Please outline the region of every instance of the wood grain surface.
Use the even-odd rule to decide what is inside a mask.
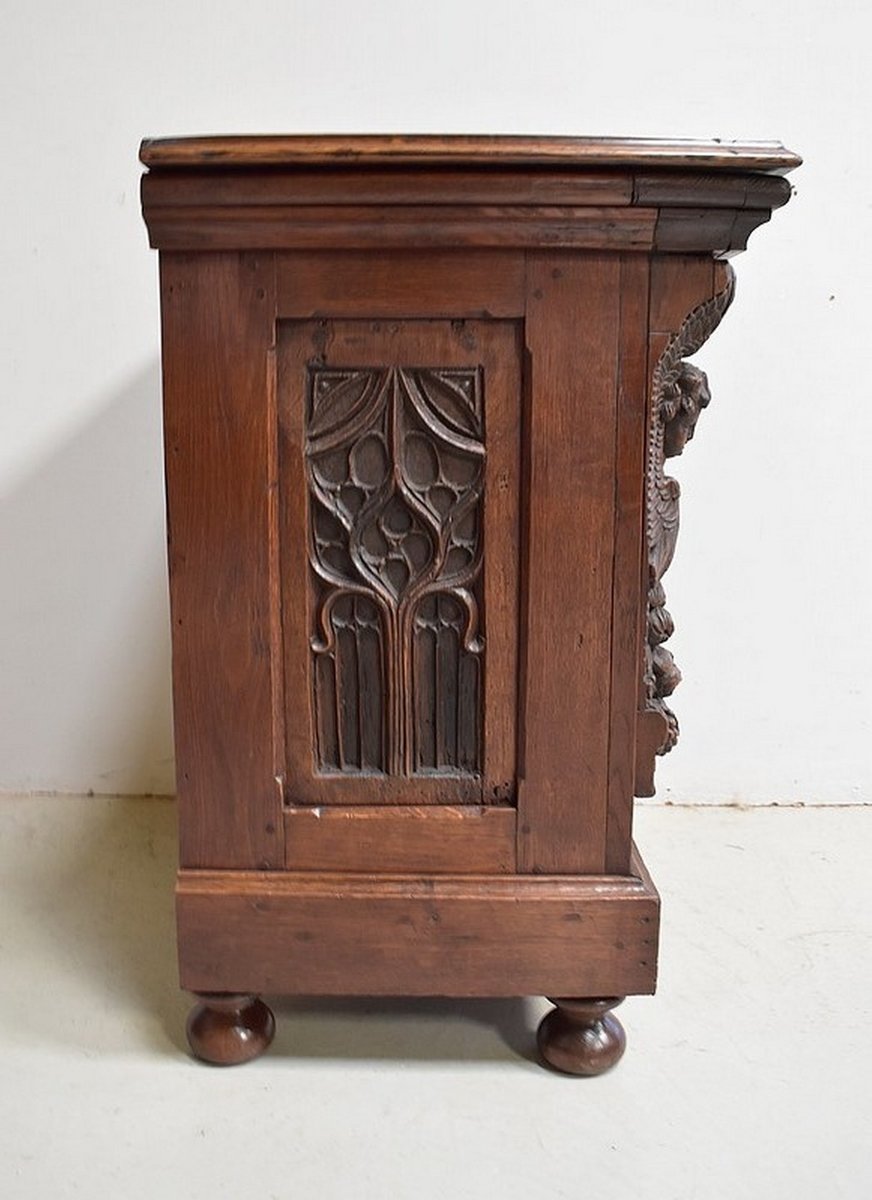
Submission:
[[[426,249],[414,251],[368,251],[350,252],[330,251],[283,253],[276,254],[277,308],[279,318],[450,319],[481,319],[522,318],[526,309],[526,259],[522,250],[465,251],[461,250],[435,251]]]
[[[621,266],[619,257],[602,255],[568,256],[540,254],[528,258],[528,313],[525,327],[528,351],[529,391],[525,444],[528,466],[526,494],[525,600],[522,613],[523,670],[519,793],[519,869],[547,873],[604,871],[608,772],[616,427]]]
[[[179,256],[164,254],[161,263],[164,417],[173,649],[174,716],[182,866],[281,868],[284,860],[281,803],[276,781],[273,717],[274,674],[282,669],[275,657],[271,592],[270,446],[275,434],[268,405],[275,321],[273,260],[242,254]]]
[[[194,205],[162,204],[148,207],[148,223],[152,246],[168,250],[300,249],[399,250],[421,246],[450,248],[557,247],[576,249],[649,249],[653,247],[659,211],[653,207],[614,207],[583,205],[430,205],[426,188],[422,188],[422,203],[406,205]],[[732,225],[732,210],[715,210],[711,221],[717,230],[719,248],[724,239],[721,229]]]
[[[537,995],[623,995],[653,992],[656,980],[659,900],[647,877],[538,878],[530,875],[431,877],[341,874],[181,872],[177,888],[182,987],[197,992],[240,991],[243,979],[251,992],[325,995],[340,994],[482,996]]]
[[[632,840],[632,815],[635,775],[636,704],[642,636],[638,596],[639,563],[643,552],[645,439],[646,427],[649,299],[649,263],[629,255],[621,259],[619,335],[614,492],[614,553],[612,589],[608,793],[605,869],[618,874],[628,870]]]
[[[586,137],[391,135],[239,135],[151,139],[142,140],[140,160],[149,167],[234,166],[350,164],[359,169],[391,162],[417,166],[494,163],[503,166],[519,164],[541,167],[571,163],[587,168],[600,166],[643,167],[666,164],[674,168],[703,167],[709,170],[751,169],[781,174],[798,166],[802,160],[778,142],[736,142]]]
[[[376,806],[341,807],[334,805],[285,809],[286,868],[295,871],[319,871],[506,874],[515,872],[516,811],[504,806],[414,806],[406,804],[392,807]]]

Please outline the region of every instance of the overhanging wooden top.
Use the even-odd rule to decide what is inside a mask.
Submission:
[[[791,186],[783,176],[801,161],[777,142],[744,143],[578,138],[335,135],[331,136],[200,137],[143,141],[140,154],[148,169],[142,177],[142,205],[152,245],[162,250],[266,250],[557,249],[732,254],[744,249],[749,234],[790,198]]]
[[[140,160],[151,169],[235,167],[242,168],[293,166],[429,166],[527,166],[531,167],[661,169],[724,171],[785,175],[803,161],[779,142],[745,142],[573,137],[393,135],[248,135],[144,139],[140,149]]]

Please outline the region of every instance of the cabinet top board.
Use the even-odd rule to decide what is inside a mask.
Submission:
[[[673,168],[687,170],[758,172],[773,175],[784,175],[801,164],[801,158],[776,141],[747,142],[578,137],[395,135],[225,135],[144,139],[140,149],[140,160],[152,169],[229,167],[248,168],[279,166],[447,166],[512,166],[576,168]]]

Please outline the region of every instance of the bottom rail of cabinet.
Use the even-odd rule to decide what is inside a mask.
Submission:
[[[599,997],[655,992],[660,899],[637,853],[629,876],[438,875],[426,876],[182,869],[176,889],[181,986],[193,992],[294,995],[370,995],[470,997],[535,995]]]

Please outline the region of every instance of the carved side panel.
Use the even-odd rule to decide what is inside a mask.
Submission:
[[[311,641],[311,679],[316,725],[318,767],[322,772],[400,775],[480,773],[482,768],[481,721],[483,639],[481,627],[482,509],[485,455],[482,381],[480,368],[427,368],[343,369],[309,366],[306,420],[306,461],[310,500],[309,563],[318,584]]]
[[[736,278],[728,266],[727,285],[711,299],[695,308],[668,342],[653,372],[651,416],[648,434],[648,460],[646,486],[648,569],[647,627],[644,670],[645,705],[648,710],[660,713],[666,721],[666,736],[657,753],[665,754],[676,744],[679,732],[677,719],[666,700],[681,681],[681,674],[665,644],[675,629],[667,608],[662,579],[672,560],[678,535],[680,485],[665,473],[665,459],[680,454],[693,435],[700,412],[711,402],[706,373],[683,359],[697,352],[717,327],[733,299]]]

